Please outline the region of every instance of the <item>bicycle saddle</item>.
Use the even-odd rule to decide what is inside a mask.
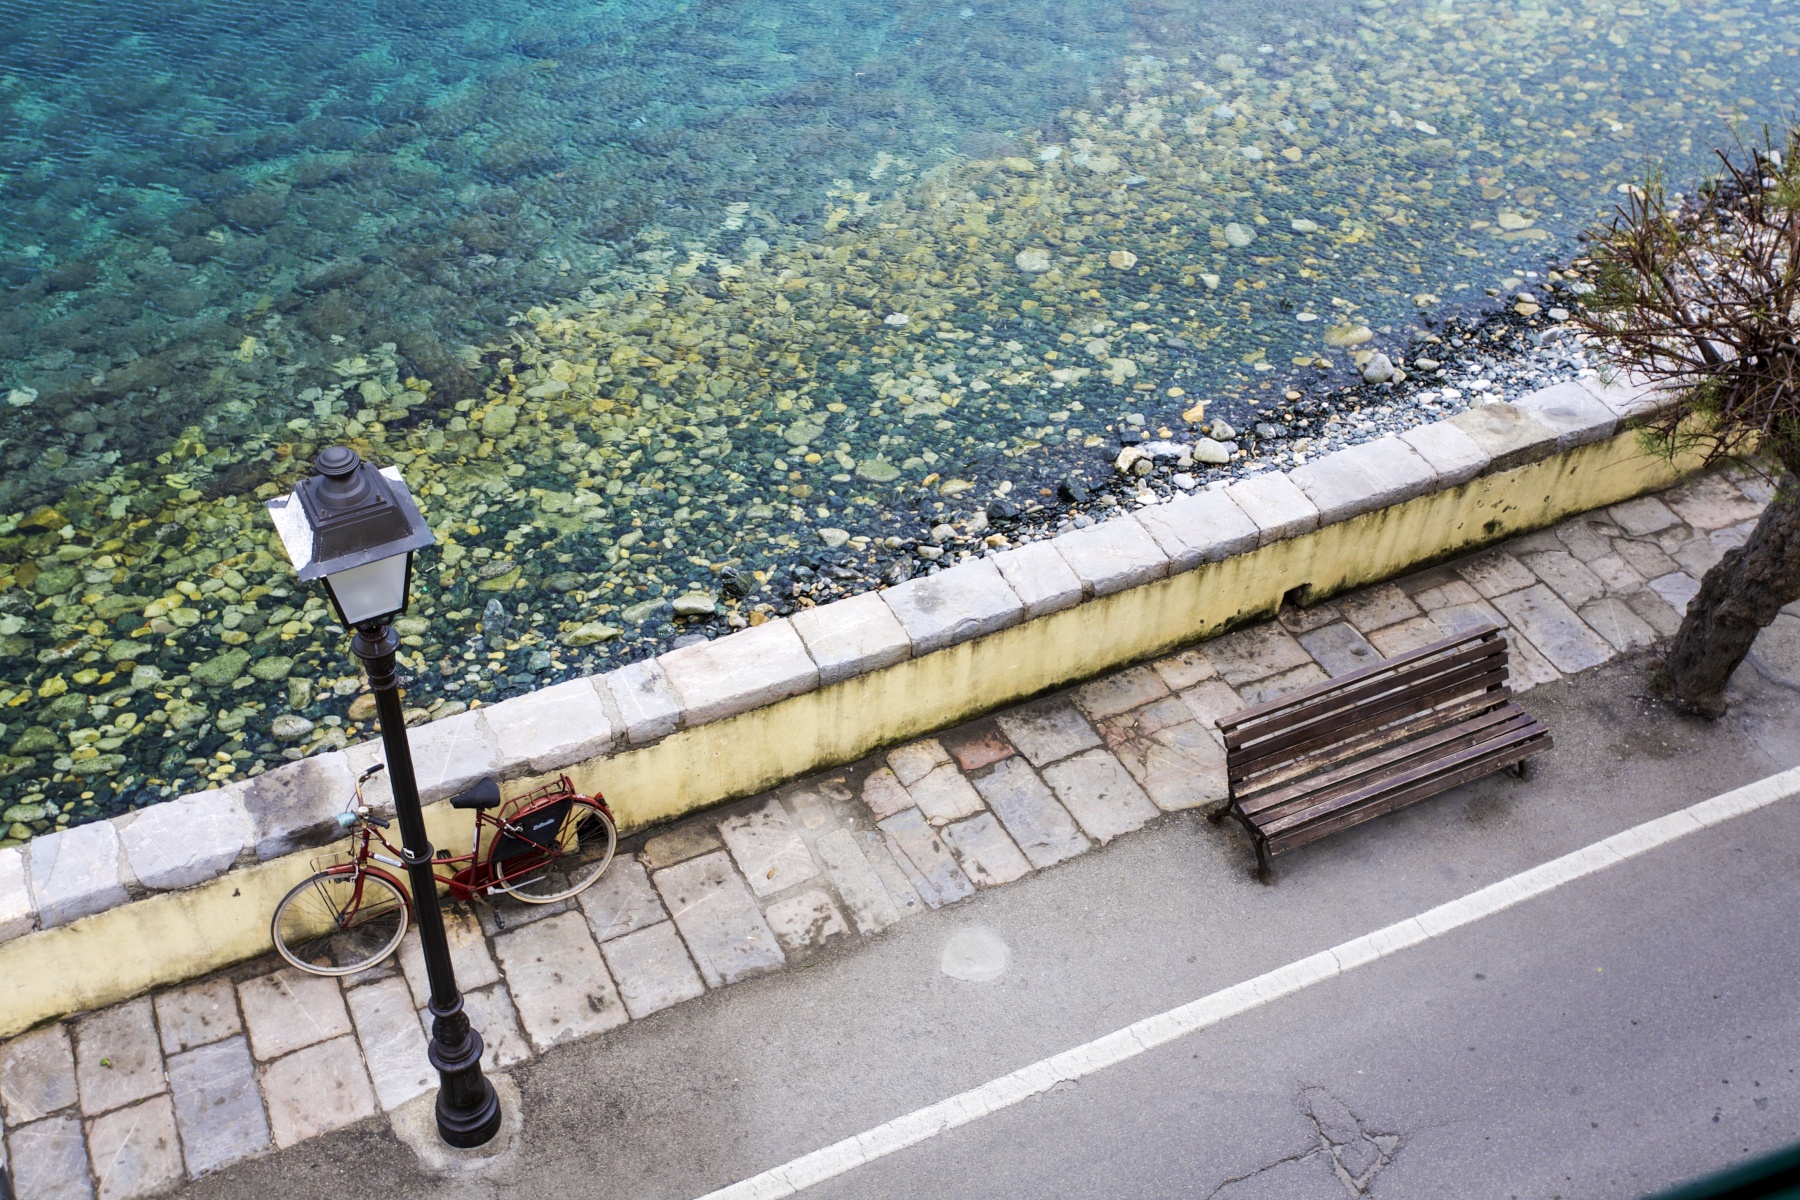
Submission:
[[[501,793],[497,782],[492,779],[484,779],[450,800],[451,807],[458,809],[485,809],[497,806],[501,801]]]

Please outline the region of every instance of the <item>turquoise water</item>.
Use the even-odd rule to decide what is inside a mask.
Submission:
[[[711,633],[931,566],[883,540],[966,520],[996,499],[1052,506],[1064,475],[1105,482],[1125,417],[1190,438],[1216,419],[1303,434],[1355,379],[1357,352],[1414,353],[1417,336],[1537,287],[1650,161],[1690,178],[1732,130],[1775,118],[1799,73],[1787,4],[1611,3],[1099,4],[234,4],[0,6],[0,700],[7,802],[0,839],[104,814],[366,735],[339,630],[288,581],[257,506],[324,443],[342,439],[407,471],[444,543],[422,563],[409,703],[435,713],[640,656],[685,631]],[[1240,439],[1242,457],[1294,462],[1305,441]],[[693,590],[714,607],[678,618],[669,601]]]

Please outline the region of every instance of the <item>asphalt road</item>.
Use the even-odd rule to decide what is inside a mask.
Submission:
[[[1800,762],[1800,693],[1748,676],[1733,715],[1713,726],[1679,717],[1642,697],[1640,668],[1622,663],[1527,695],[1559,742],[1528,783],[1498,775],[1280,860],[1274,888],[1253,883],[1244,840],[1189,813],[1029,879],[909,920],[863,948],[722,991],[517,1069],[527,1127],[520,1145],[490,1173],[443,1180],[426,1176],[380,1120],[316,1140],[190,1186],[190,1197],[467,1196],[695,1197],[1130,1023],[1398,920],[1626,828]],[[1355,1195],[1349,1176],[1377,1197],[1632,1197],[1800,1138],[1800,1013],[1792,917],[1800,908],[1800,799],[1733,820],[870,1165],[806,1192],[807,1197],[1334,1197]],[[945,941],[972,926],[990,930],[1009,946],[1010,967],[992,983],[963,983],[938,969]]]

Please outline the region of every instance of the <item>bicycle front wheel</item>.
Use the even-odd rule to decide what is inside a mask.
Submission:
[[[547,904],[577,894],[597,880],[613,859],[617,841],[615,824],[603,809],[587,799],[575,799],[559,828],[554,846],[541,850],[534,849],[495,864],[497,885],[515,898],[528,903]]]
[[[280,956],[296,968],[317,975],[338,977],[358,973],[384,960],[397,949],[406,931],[408,906],[404,893],[393,883],[379,875],[347,871],[327,871],[316,874],[293,889],[279,902],[272,921],[272,939]]]

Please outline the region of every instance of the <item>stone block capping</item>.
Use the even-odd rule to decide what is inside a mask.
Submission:
[[[1621,427],[1667,398],[1622,375],[1556,385],[1511,403],[1489,403],[1440,422],[1324,455],[1285,473],[1270,471],[1124,511],[1107,521],[1042,541],[974,556],[896,586],[855,596],[646,660],[415,727],[410,733],[422,798],[430,805],[489,775],[522,782],[572,768],[590,782],[603,779],[627,830],[768,787],[779,779],[859,757],[875,747],[972,714],[976,696],[988,709],[1273,611],[1290,583],[1204,613],[1210,591],[1169,617],[1166,598],[1190,571],[1251,571],[1283,542],[1358,520],[1378,521],[1458,488],[1499,490],[1464,507],[1539,511],[1532,524],[1494,522],[1408,533],[1411,558],[1388,556],[1382,574],[1539,526],[1579,508],[1617,501],[1673,482],[1674,468],[1643,457]],[[0,852],[0,978],[11,948],[127,904],[209,886],[228,873],[293,862],[331,841],[356,774],[380,758],[379,742],[365,742],[107,821],[67,829]],[[825,687],[918,687],[915,661],[1015,631],[1021,624],[1076,620],[1082,610],[1101,620],[1140,621],[1154,610],[1174,632],[1113,662],[1072,649],[1061,675],[1033,682],[1020,695],[981,689],[976,678],[952,675],[942,700],[965,708],[911,718],[911,727],[842,733],[829,705],[808,710],[804,731],[791,734],[778,724],[782,707]],[[1508,619],[1546,629],[1569,620],[1593,598],[1559,598],[1551,565],[1542,597],[1519,597]],[[667,741],[711,737],[713,725],[728,730],[681,759],[686,796],[675,800],[644,761]],[[250,955],[257,932],[239,906],[236,939],[216,937],[209,969]],[[0,984],[0,1035],[55,1015],[41,996],[23,1013]],[[1614,640],[1642,639],[1642,622],[1622,606],[1609,606],[1596,619]],[[1514,505],[1488,477],[1534,464],[1533,495]],[[1361,561],[1331,568],[1317,597],[1372,579]],[[1670,561],[1659,596],[1675,596],[1700,570]],[[1046,827],[1034,835],[1029,854],[1059,854],[1070,834]],[[1557,638],[1548,655],[1571,665],[1601,648]],[[747,739],[764,762],[759,775],[732,776]],[[1543,497],[1586,469],[1589,482],[1571,485],[1573,500]],[[106,989],[75,989],[74,1008],[91,1007]],[[1375,650],[1392,654],[1403,634],[1371,635]],[[959,833],[964,848],[984,845],[985,828]],[[723,959],[701,964],[702,976],[739,969]],[[922,886],[956,889],[961,869]],[[367,795],[379,807],[388,797],[379,779]],[[1392,545],[1390,531],[1377,531],[1365,545]],[[1630,518],[1645,523],[1657,515],[1645,504]],[[1026,808],[1036,801],[1022,791],[1007,802]],[[1575,457],[1582,453],[1601,454],[1590,471]]]

